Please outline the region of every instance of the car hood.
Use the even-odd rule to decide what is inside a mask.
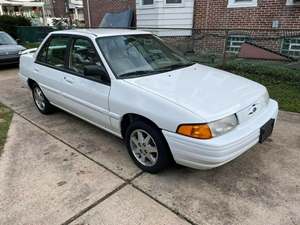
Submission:
[[[0,45],[0,53],[15,53],[25,49],[23,46],[19,45]]]
[[[221,70],[198,64],[188,67],[160,74],[136,78],[130,79],[126,79],[126,81],[134,85],[147,91],[160,96],[196,114],[206,120],[207,122],[219,119],[237,112],[253,103],[266,93],[266,88],[260,84],[236,75]]]

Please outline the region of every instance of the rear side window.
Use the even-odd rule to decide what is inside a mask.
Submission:
[[[49,42],[45,44],[45,45],[41,50],[37,58],[37,61],[40,62],[56,67],[61,68],[65,67],[65,60],[67,55],[67,51],[68,45],[70,41],[70,38],[66,37],[59,36],[55,36],[51,38]]]

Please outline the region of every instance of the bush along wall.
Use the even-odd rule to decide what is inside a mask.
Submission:
[[[31,24],[30,19],[26,18],[22,16],[13,16],[3,15],[1,16],[0,17],[0,31],[2,31],[6,32],[12,36],[13,38],[17,38],[17,26],[31,26]]]

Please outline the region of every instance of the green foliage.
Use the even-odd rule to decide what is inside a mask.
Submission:
[[[29,19],[21,16],[15,16],[3,15],[1,16],[0,17],[0,30],[9,33],[12,37],[16,39],[17,37],[17,26],[31,26],[31,23]]]
[[[257,62],[253,62],[238,60],[234,61],[230,61],[220,68],[227,71],[243,76],[247,78],[255,81],[267,87],[269,92],[270,96],[279,102],[280,109],[283,110],[295,112],[300,112],[300,69],[292,69],[281,63],[277,63]]]
[[[12,116],[12,111],[0,104],[0,154],[1,154],[2,149],[4,145],[6,139],[7,133],[11,120]]]
[[[225,70],[234,72],[238,74],[240,73],[245,74],[249,74],[259,76],[261,76],[261,79],[267,79],[270,81],[277,82],[279,81],[292,82],[296,84],[300,84],[300,71],[299,69],[295,69],[289,68],[285,65],[283,64],[270,63],[262,62],[253,62],[238,60],[233,60],[235,61],[230,61],[228,62],[223,66],[220,68]]]
[[[32,43],[26,43],[23,45],[26,49],[37,48],[39,47],[40,43],[39,42],[36,42]]]

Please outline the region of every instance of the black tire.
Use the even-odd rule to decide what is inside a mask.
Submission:
[[[32,93],[34,102],[38,110],[43,114],[50,114],[54,112],[54,107],[47,99],[38,85],[39,84],[34,83],[32,86]],[[44,107],[41,107],[37,102],[37,98],[35,92],[35,91],[39,91],[40,92],[42,97],[43,97],[43,101]]]
[[[128,151],[130,156],[136,165],[144,171],[151,173],[157,173],[163,170],[171,165],[173,161],[171,153],[168,145],[160,129],[159,129],[154,126],[142,121],[133,121],[128,127],[126,131],[125,140]],[[132,149],[130,141],[131,140],[131,136],[134,132],[141,131],[139,130],[144,131],[150,135],[155,143],[158,154],[157,155],[157,159],[154,165],[148,166],[142,164],[136,157]]]

